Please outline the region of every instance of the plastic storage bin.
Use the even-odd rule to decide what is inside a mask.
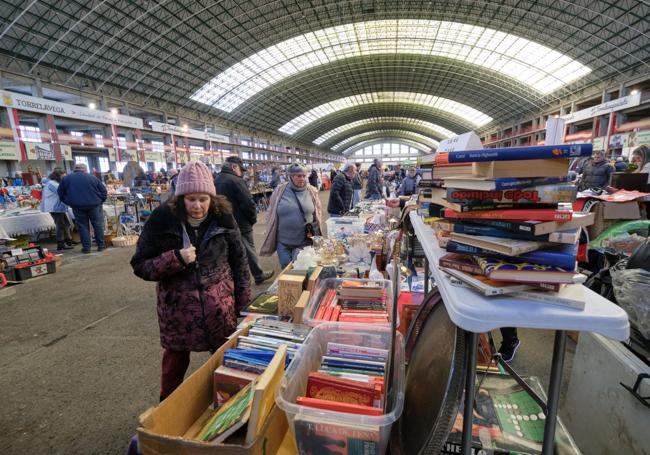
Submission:
[[[326,220],[327,232],[327,236],[330,238],[337,238],[337,236],[345,236],[358,233],[364,233],[365,218],[355,217],[331,217]]]
[[[298,396],[305,396],[308,374],[318,370],[328,342],[340,343],[385,349],[391,349],[391,331],[389,327],[375,326],[357,326],[334,323],[324,323],[313,329],[286,372],[281,384],[276,393],[276,403],[286,414],[289,425],[301,453],[327,453],[326,446],[346,447],[346,451],[340,453],[371,453],[380,455],[385,453],[388,443],[392,425],[400,416],[403,410],[405,381],[404,352],[403,340],[400,333],[396,333],[395,344],[395,353],[392,365],[392,380],[385,396],[387,402],[386,413],[380,416],[369,416],[322,410],[298,405],[294,402]]]
[[[303,323],[312,327],[325,323],[336,322],[334,321],[323,321],[315,320],[315,316],[328,289],[334,289],[339,287],[343,281],[374,282],[381,282],[383,286],[386,297],[386,305],[389,323],[385,326],[390,326],[393,314],[393,292],[392,283],[388,280],[376,280],[348,278],[329,278],[321,281],[310,298],[308,303],[303,313]],[[381,326],[385,324],[372,324],[371,326],[379,325]],[[345,323],[341,322],[340,324],[355,324],[353,323]],[[354,325],[368,325],[359,323]]]

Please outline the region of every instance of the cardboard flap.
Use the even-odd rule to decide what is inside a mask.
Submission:
[[[153,413],[155,409],[154,407],[150,407],[139,416],[139,425],[143,428],[148,428],[146,429],[153,427],[154,423]]]

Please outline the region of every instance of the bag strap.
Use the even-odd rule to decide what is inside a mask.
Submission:
[[[302,217],[304,222],[307,223],[307,219],[303,208],[297,196],[295,191],[292,188],[291,190],[297,203]]]

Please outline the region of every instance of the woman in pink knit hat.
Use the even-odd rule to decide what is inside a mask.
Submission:
[[[182,169],[177,177],[175,196],[154,211],[145,225],[131,263],[135,274],[145,280],[157,282],[157,308],[163,352],[160,398],[164,399],[181,384],[188,366],[191,351],[215,351],[236,328],[238,312],[250,303],[251,291],[246,253],[229,203],[223,196],[217,196],[210,170],[202,162],[191,162]]]

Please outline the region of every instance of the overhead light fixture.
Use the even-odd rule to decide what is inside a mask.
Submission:
[[[182,130],[184,131],[188,131],[189,128],[187,124],[183,124],[182,126]]]
[[[96,104],[93,102],[92,102],[88,104],[88,108],[90,109],[94,109],[92,110],[96,109]]]
[[[590,73],[591,69],[568,56],[536,42],[515,35],[492,29],[457,22],[411,19],[389,19],[345,24],[318,30],[294,37],[261,50],[233,65],[214,77],[192,95],[191,99],[230,113],[243,103],[263,90],[281,81],[312,68],[355,57],[384,54],[403,55],[416,55],[452,59],[490,71],[496,72],[530,88],[541,95],[546,95]]]
[[[639,93],[639,90],[635,89],[633,89],[630,93],[631,95],[635,95]]]
[[[114,108],[113,107],[110,111],[112,115],[117,115],[118,113],[118,109]]]

